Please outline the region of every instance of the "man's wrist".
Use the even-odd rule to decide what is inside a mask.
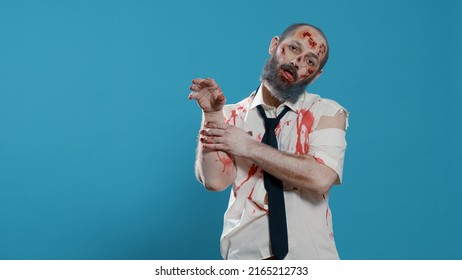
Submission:
[[[220,111],[208,112],[203,112],[203,121],[204,123],[209,122],[223,123],[224,121],[224,117],[223,112],[221,109]]]

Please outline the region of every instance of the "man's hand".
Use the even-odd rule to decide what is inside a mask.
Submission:
[[[200,131],[200,140],[204,149],[215,151],[222,151],[235,156],[248,157],[250,149],[254,146],[260,144],[260,143],[251,137],[249,133],[246,132],[242,129],[229,124],[221,123],[209,122],[204,124],[204,129]]]
[[[197,79],[192,80],[192,84],[190,87],[191,92],[188,98],[191,99],[195,99],[205,114],[209,113],[213,113],[221,111],[226,101],[226,99],[222,91],[218,85],[213,79],[209,78],[204,79],[200,78],[195,78]]]

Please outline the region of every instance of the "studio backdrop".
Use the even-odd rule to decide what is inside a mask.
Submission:
[[[413,0],[355,1],[162,1],[140,0],[93,1],[85,0],[53,1],[1,0],[0,5],[0,259],[220,259],[219,241],[230,189],[217,193],[207,192],[194,177],[194,162],[201,111],[195,102],[188,100],[190,80],[197,77],[213,77],[221,86],[229,103],[239,102],[257,87],[271,38],[279,34],[291,23],[306,22],[319,26],[327,36],[330,46],[330,57],[322,75],[307,91],[339,101],[350,113],[343,183],[331,191],[331,207],[338,250],[342,259],[462,259],[462,253],[462,193],[460,180],[461,138],[461,21],[462,7],[460,1]]]

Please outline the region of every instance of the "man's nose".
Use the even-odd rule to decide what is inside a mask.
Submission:
[[[302,60],[300,56],[295,58],[291,61],[290,60],[290,64],[291,64],[297,68],[298,69],[300,64]]]

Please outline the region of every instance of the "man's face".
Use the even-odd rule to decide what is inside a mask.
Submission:
[[[277,37],[273,38],[270,48],[270,52],[271,56],[266,63],[261,79],[266,80],[273,90],[273,95],[283,102],[287,100],[295,102],[304,91],[307,85],[314,81],[320,73],[321,62],[325,58],[327,49],[327,44],[323,36],[315,29],[309,26],[302,26],[295,30],[295,32],[280,42]]]
[[[309,26],[302,26],[295,30],[295,32],[290,36],[279,42],[274,54],[280,68],[279,73],[280,77],[288,84],[300,83],[308,80],[311,82],[316,76],[320,68],[321,62],[325,58],[327,50],[327,44],[323,36],[315,29]]]

